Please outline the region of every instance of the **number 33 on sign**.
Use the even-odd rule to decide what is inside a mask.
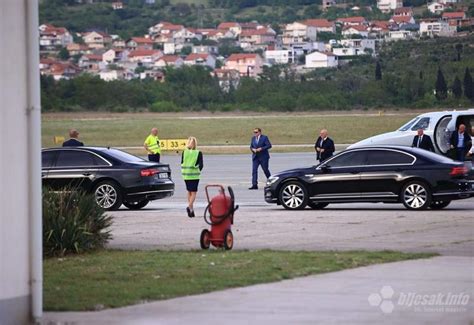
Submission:
[[[161,150],[184,150],[186,147],[186,143],[187,139],[162,139],[164,140],[160,140],[160,146]]]

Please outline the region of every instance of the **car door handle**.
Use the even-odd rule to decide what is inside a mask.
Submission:
[[[83,173],[84,174],[82,175],[87,177],[91,175],[91,173],[87,172]]]

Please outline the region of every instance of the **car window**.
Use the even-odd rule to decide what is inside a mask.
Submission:
[[[405,164],[409,164],[413,163],[414,159],[412,156],[400,152],[387,150],[374,150],[368,152],[368,165],[382,165]]]
[[[94,155],[83,151],[78,151],[68,150],[66,151],[62,151],[60,152],[56,163],[56,167],[90,167],[95,166],[95,162]]]
[[[56,153],[57,152],[51,151],[45,151],[47,152],[42,152],[42,168],[48,168],[52,166]]]
[[[145,160],[139,157],[135,156],[123,151],[116,149],[107,149],[107,150],[102,152],[105,152],[103,153],[121,161],[128,162],[141,162],[145,161]]]
[[[350,152],[344,153],[334,158],[326,163],[327,166],[334,167],[342,167],[357,166],[361,166],[366,164],[366,152],[364,151],[352,151],[354,152]]]
[[[419,129],[423,129],[424,130],[428,128],[429,126],[430,118],[428,117],[424,117],[420,119],[411,127],[412,132],[413,131],[415,131]]]

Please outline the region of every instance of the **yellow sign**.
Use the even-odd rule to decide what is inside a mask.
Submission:
[[[62,136],[54,136],[53,140],[55,144],[60,144],[64,142],[65,140],[66,139]]]
[[[160,140],[160,146],[161,150],[183,150],[187,147],[186,146],[187,139],[168,139],[164,140]]]

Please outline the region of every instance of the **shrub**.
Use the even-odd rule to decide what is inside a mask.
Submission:
[[[181,111],[179,107],[174,103],[169,101],[159,101],[154,103],[153,103],[149,110],[152,112],[176,112]]]
[[[43,254],[46,256],[61,256],[71,253],[79,253],[91,250],[102,248],[112,237],[108,229],[112,223],[112,218],[104,214],[103,209],[98,206],[95,201],[93,195],[69,188],[59,192],[53,192],[47,189],[43,189]]]

